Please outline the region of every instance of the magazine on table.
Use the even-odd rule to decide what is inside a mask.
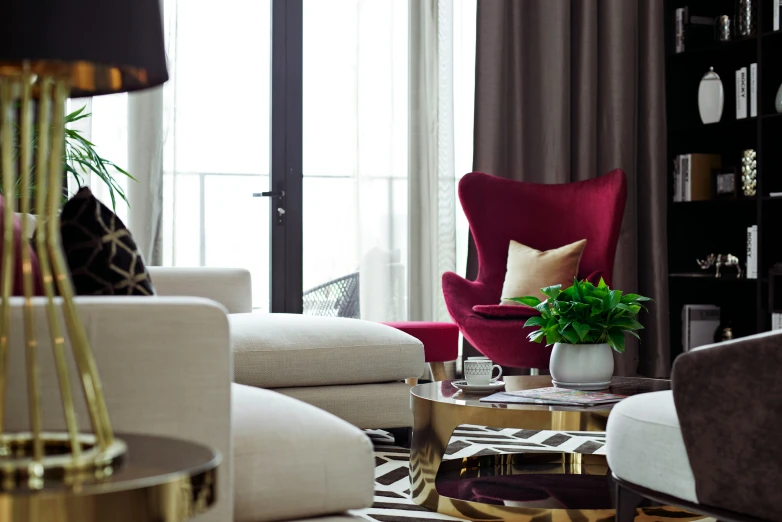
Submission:
[[[556,387],[543,388],[505,392],[500,392],[480,399],[481,402],[511,403],[522,404],[544,404],[553,405],[586,406],[609,404],[619,402],[627,396],[603,392],[585,391],[565,389]]]

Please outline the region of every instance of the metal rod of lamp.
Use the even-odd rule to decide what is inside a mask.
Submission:
[[[69,475],[106,473],[124,453],[124,443],[115,440],[94,357],[74,300],[74,292],[61,244],[59,231],[65,104],[68,93],[68,78],[32,74],[26,61],[19,70],[4,70],[0,75],[0,180],[5,198],[0,265],[0,471],[3,487],[13,487],[18,476],[27,478],[26,486],[31,489],[41,488],[48,470]],[[34,287],[31,255],[26,241],[29,223],[23,218],[20,240],[15,244],[14,217],[17,185],[21,212],[26,215],[30,210],[33,139],[33,91],[38,95],[37,152],[35,160],[35,203],[39,224],[36,234],[36,242],[45,298],[45,306],[67,433],[45,432],[42,423],[40,374],[35,323]],[[21,269],[23,297],[23,324],[30,433],[9,433],[6,428],[8,366],[12,329],[18,326],[12,322],[14,268]],[[80,433],[65,354],[66,340],[58,313],[61,308],[91,422],[93,435]],[[19,127],[19,144],[14,143],[14,130]],[[18,255],[21,260],[21,267],[14,267]],[[19,152],[15,159],[15,145]]]

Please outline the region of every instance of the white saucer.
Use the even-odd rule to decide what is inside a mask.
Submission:
[[[505,385],[504,381],[499,380],[486,385],[469,385],[466,380],[458,380],[451,383],[453,386],[465,392],[472,393],[491,393],[502,390]]]
[[[551,379],[554,386],[568,389],[572,389],[584,391],[600,391],[608,389],[610,387],[611,381],[602,382],[594,383],[571,383],[561,382]]]

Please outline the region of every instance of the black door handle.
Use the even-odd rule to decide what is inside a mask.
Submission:
[[[258,193],[253,193],[253,197],[265,197],[278,198],[282,198],[285,196],[285,192],[281,190],[279,191],[270,191]]]

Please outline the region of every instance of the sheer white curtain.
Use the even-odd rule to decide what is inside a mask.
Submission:
[[[411,39],[410,66],[410,161],[409,165],[410,187],[409,227],[410,233],[410,318],[416,320],[449,320],[441,288],[441,275],[447,271],[466,271],[466,253],[467,225],[456,196],[456,185],[460,177],[471,170],[475,48],[476,0],[410,0]]]
[[[456,198],[455,183],[460,175],[470,170],[472,145],[473,78],[465,86],[459,76],[473,75],[476,0],[347,0],[304,0],[303,84],[304,246],[304,282],[305,290],[359,272],[361,318],[373,320],[447,320],[440,284],[441,273],[456,269],[460,235],[467,237]]]
[[[408,245],[407,222],[408,23],[407,3],[396,0],[303,0],[303,204],[304,290],[359,272],[361,318],[374,320],[400,320],[406,317],[406,270]]]

